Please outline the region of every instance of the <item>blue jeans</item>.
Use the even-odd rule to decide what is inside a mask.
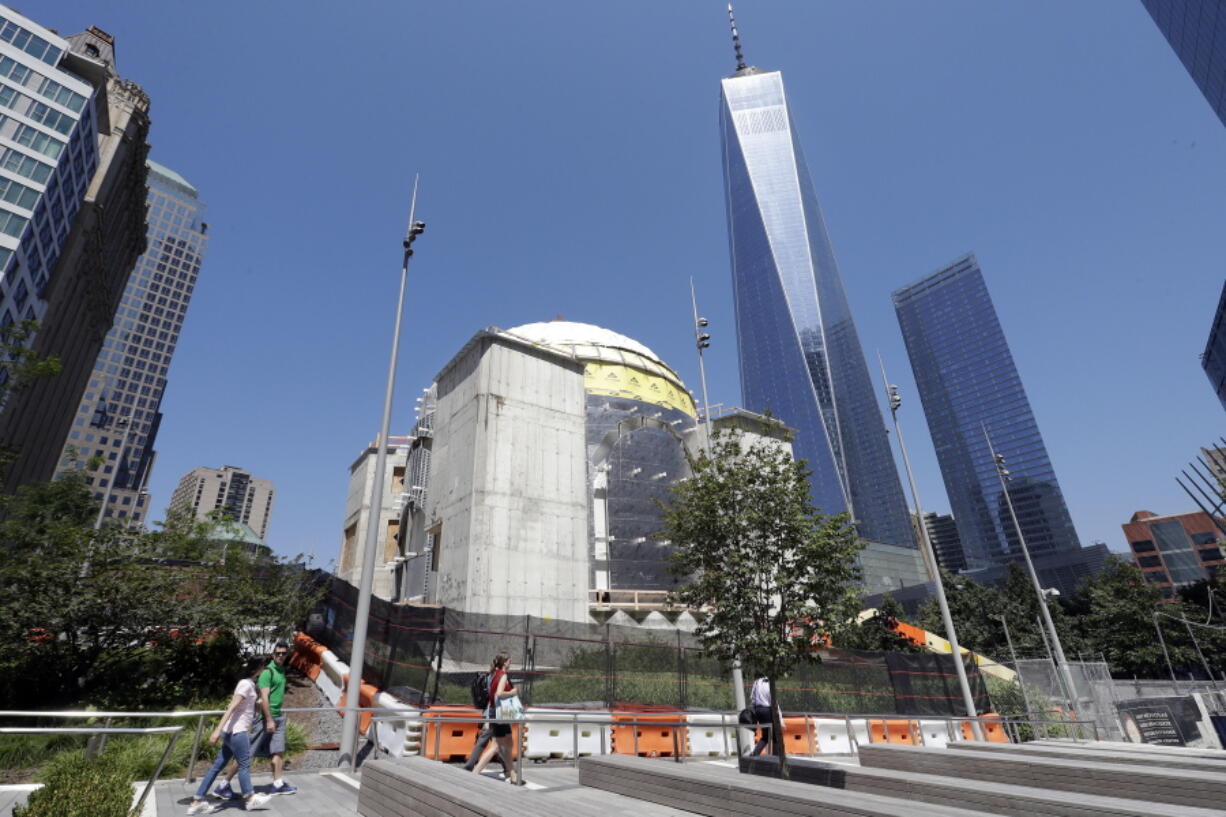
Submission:
[[[249,736],[245,730],[231,733],[223,733],[221,748],[213,764],[202,780],[195,796],[201,799],[205,798],[215,779],[232,757],[238,763],[238,780],[243,797],[249,797],[254,792],[250,777],[251,756]]]

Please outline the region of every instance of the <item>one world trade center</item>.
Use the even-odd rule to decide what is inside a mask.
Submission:
[[[781,74],[746,65],[733,24],[738,70],[721,83],[720,127],[743,405],[750,410],[770,413],[798,431],[793,444],[796,457],[809,462],[812,500],[826,514],[848,511],[864,539],[914,547],[914,534],[884,425],[810,176],[793,126]]]

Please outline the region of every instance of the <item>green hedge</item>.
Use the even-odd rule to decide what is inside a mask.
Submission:
[[[87,762],[82,754],[73,752],[57,757],[50,767],[43,787],[31,793],[25,805],[15,806],[12,817],[126,817],[132,805],[134,776],[118,757],[104,755]]]

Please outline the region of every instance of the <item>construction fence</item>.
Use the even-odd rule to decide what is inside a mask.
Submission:
[[[494,655],[505,650],[511,657],[511,673],[526,705],[601,708],[611,707],[671,710],[734,710],[735,705],[728,667],[704,655],[696,638],[686,630],[561,621],[527,616],[503,616],[468,613],[439,607],[395,604],[375,598],[372,602],[362,679],[410,703],[469,704],[469,686],[476,673],[487,670]],[[966,715],[952,656],[821,649],[821,662],[802,666],[789,677],[775,681],[780,704],[785,711],[858,714],[956,716]],[[356,587],[332,577],[326,595],[308,625],[308,633],[331,649],[342,660],[349,663],[357,598]],[[965,665],[978,712],[992,711],[985,684],[973,662]],[[745,683],[753,681],[752,660],[746,660]]]

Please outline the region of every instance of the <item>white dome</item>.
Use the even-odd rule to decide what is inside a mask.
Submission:
[[[633,352],[655,362],[663,364],[662,360],[646,346],[628,337],[614,331],[590,324],[565,321],[552,321],[526,324],[506,330],[508,333],[538,344],[574,352],[573,347],[580,346],[604,347],[622,349]]]

